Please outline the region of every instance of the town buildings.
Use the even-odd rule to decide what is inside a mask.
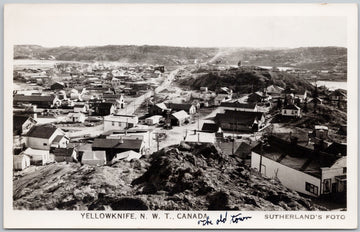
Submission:
[[[272,178],[277,178],[285,186],[291,189],[304,194],[315,197],[326,194],[335,193],[346,193],[346,156],[330,154],[325,152],[313,150],[278,138],[274,136],[270,136],[265,144],[262,143],[253,149],[251,156],[251,167],[266,176]]]

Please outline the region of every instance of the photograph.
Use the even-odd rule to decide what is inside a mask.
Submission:
[[[61,227],[61,216],[74,220],[63,224],[93,228],[94,223],[114,223],[122,219],[121,228],[183,228],[215,228],[266,227],[267,223],[281,227],[315,223],[315,228],[334,228],[331,223],[344,228],[357,226],[357,42],[357,5],[350,4],[126,4],[7,4],[5,8],[4,149],[5,210],[10,211],[4,224],[15,225],[16,216],[33,215],[40,223],[49,212],[49,222],[33,225],[38,228],[49,226],[51,222]],[[152,221],[153,225],[139,223],[140,219]],[[283,226],[281,219],[289,219]],[[30,223],[28,219],[18,225]]]

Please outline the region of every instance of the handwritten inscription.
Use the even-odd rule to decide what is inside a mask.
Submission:
[[[233,215],[229,215],[229,218],[228,216],[228,212],[224,213],[226,214],[220,214],[219,217],[214,220],[214,223],[213,220],[209,217],[211,216],[207,216],[205,219],[199,220],[198,219],[198,224],[203,226],[218,225],[227,223],[232,224],[236,224],[252,218],[251,216],[245,216],[240,213]]]

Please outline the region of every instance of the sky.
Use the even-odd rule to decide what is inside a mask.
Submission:
[[[35,44],[47,47],[64,46],[130,45],[160,45],[194,47],[285,47],[328,46],[347,46],[347,22],[346,11],[340,13],[341,9],[314,7],[302,9],[298,6],[259,8],[254,6],[248,7],[236,5],[196,5],[143,5],[139,4],[125,5],[90,5],[85,7],[78,5],[30,5],[5,8],[5,23],[11,27],[9,34],[12,44]]]

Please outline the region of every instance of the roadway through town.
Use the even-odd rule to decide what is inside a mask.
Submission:
[[[150,98],[154,92],[151,90],[140,96],[136,98],[135,98],[125,106],[125,108],[118,112],[121,114],[133,115],[134,113],[141,105],[145,100]],[[155,88],[155,92],[158,93],[164,90],[165,89],[169,88],[172,82],[176,76],[178,72],[183,68],[181,67],[175,70],[170,72],[165,79],[159,86]]]

